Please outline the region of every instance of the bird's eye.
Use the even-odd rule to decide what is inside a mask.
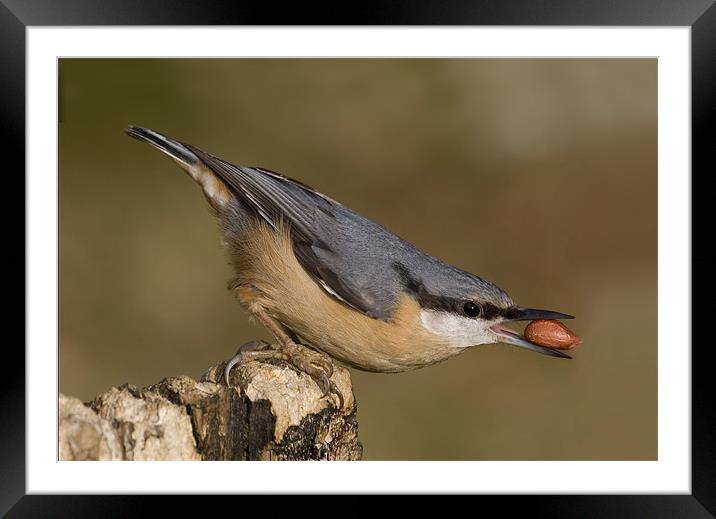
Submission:
[[[474,318],[479,316],[482,312],[482,308],[479,305],[472,302],[466,302],[463,306],[463,310],[466,316]]]

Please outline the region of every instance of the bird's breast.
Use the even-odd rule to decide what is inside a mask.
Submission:
[[[237,275],[234,285],[239,299],[245,306],[258,303],[273,316],[313,346],[334,358],[362,370],[382,372],[397,372],[415,369],[438,362],[463,351],[446,343],[443,338],[427,330],[421,321],[421,309],[417,302],[407,294],[400,294],[390,319],[384,320],[372,318],[338,301],[317,284],[296,259],[288,230],[283,228],[277,230],[258,220],[241,239],[229,244],[230,255]]]

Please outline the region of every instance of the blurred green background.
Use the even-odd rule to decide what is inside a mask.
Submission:
[[[219,243],[219,234],[198,187],[162,153],[123,135],[127,124],[147,126],[200,147],[235,164],[264,166],[303,181],[380,223],[429,253],[499,284],[521,305],[565,311],[578,317],[568,324],[585,339],[569,362],[502,345],[482,346],[426,369],[402,374],[375,374],[352,371],[365,459],[418,460],[651,460],[657,458],[657,61],[653,59],[236,59],[176,60],[156,59],[62,59],[59,65],[60,141],[60,391],[85,399],[125,381],[142,386],[177,373],[198,377],[208,366],[232,356],[239,344],[268,334],[251,324],[225,285],[232,274]]]

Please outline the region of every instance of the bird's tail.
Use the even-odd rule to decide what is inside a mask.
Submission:
[[[188,166],[194,165],[200,160],[197,156],[183,144],[150,129],[134,126],[130,126],[124,130],[130,136],[138,140],[149,143],[170,156]]]
[[[216,210],[224,209],[234,197],[226,185],[189,146],[150,129],[134,126],[130,126],[124,130],[129,136],[141,141],[146,142],[168,155],[198,183],[200,184],[207,199],[212,207]]]

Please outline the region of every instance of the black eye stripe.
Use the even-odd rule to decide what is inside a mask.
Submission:
[[[467,315],[463,306],[467,303],[464,299],[460,299],[434,295],[427,290],[420,280],[416,279],[405,266],[396,261],[393,266],[400,275],[405,287],[415,298],[423,308],[433,310],[456,313],[462,315]],[[488,320],[505,315],[512,310],[502,308],[486,302],[468,302],[479,306],[481,310],[478,317]]]
[[[482,303],[483,312],[481,317],[488,320],[492,319],[496,317],[503,316],[506,311],[506,309],[498,307],[489,303]]]

